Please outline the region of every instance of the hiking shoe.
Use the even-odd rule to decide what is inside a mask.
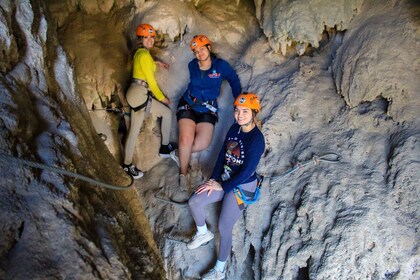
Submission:
[[[172,144],[167,144],[169,145],[161,145],[159,151],[159,156],[162,158],[171,158],[171,157],[170,153],[175,150],[175,149]]]
[[[191,250],[191,249],[195,249],[199,247],[205,243],[208,242],[214,238],[214,234],[209,230],[206,230],[208,231],[204,234],[199,235],[198,232],[197,232],[187,244],[187,248]]]
[[[124,171],[129,175],[133,177],[134,179],[138,179],[142,177],[143,177],[144,173],[140,170],[133,164],[125,165],[124,163],[123,167]]]
[[[170,152],[170,157],[175,161],[179,168],[180,165],[179,158],[177,154],[177,150],[174,150]]]
[[[189,175],[190,174],[184,175],[185,174],[180,174],[179,177],[179,182],[180,190],[184,192],[188,192],[190,188]]]
[[[226,272],[221,272],[218,270],[214,268],[203,275],[201,279],[206,280],[216,280],[214,279],[220,280],[225,278],[226,274]]]

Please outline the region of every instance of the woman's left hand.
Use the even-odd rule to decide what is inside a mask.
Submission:
[[[169,98],[165,97],[164,99],[160,101],[162,103],[169,106],[171,102]]]
[[[211,196],[209,195],[214,191],[222,191],[223,189],[219,182],[215,181],[214,179],[210,179],[198,187],[195,193],[199,194],[208,191],[207,196]]]
[[[169,67],[169,64],[166,63],[158,60],[157,59],[156,64],[157,64],[161,67],[166,68],[164,69],[169,69],[170,65]]]

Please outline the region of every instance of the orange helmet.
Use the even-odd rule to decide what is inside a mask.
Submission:
[[[149,24],[140,24],[137,28],[136,35],[139,36],[156,36],[157,34],[154,28]]]
[[[212,44],[208,37],[204,35],[195,35],[190,44],[190,47],[193,52],[196,48],[202,47],[200,46],[210,45]]]
[[[261,108],[260,101],[258,97],[255,93],[249,92],[250,93],[246,92],[242,93],[236,98],[234,102],[234,106],[243,106],[259,112]]]

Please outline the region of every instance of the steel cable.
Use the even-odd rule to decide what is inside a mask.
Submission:
[[[335,163],[339,163],[340,158],[341,157],[336,154],[332,153],[330,153],[320,156],[316,156],[315,154],[312,159],[302,163],[298,162],[295,167],[291,169],[285,173],[284,174],[270,177],[266,177],[271,179],[275,178],[275,180],[271,182],[271,186],[277,182],[285,177],[306,166],[312,163],[315,164],[319,164],[319,162]]]
[[[13,162],[18,163],[32,167],[51,171],[71,177],[76,178],[101,187],[114,190],[125,190],[131,187],[134,181],[130,175],[131,180],[130,184],[126,186],[117,186],[99,181],[86,176],[82,175],[60,168],[36,162],[23,159],[17,157],[2,153],[0,153],[0,162],[8,163]]]

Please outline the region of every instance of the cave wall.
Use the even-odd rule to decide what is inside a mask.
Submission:
[[[85,102],[79,92],[68,56],[58,42],[55,26],[43,1],[2,1],[0,18],[2,39],[0,43],[2,58],[0,89],[2,98],[0,123],[1,131],[1,196],[0,279],[56,278],[79,279],[120,279],[125,278],[148,279],[164,279],[165,273],[145,215],[138,199],[138,193],[133,189],[113,191],[43,168],[29,167],[23,163],[23,159],[63,169],[87,176],[95,180],[117,186],[127,186],[131,182],[97,134],[88,113]]]
[[[233,279],[349,279],[418,279],[418,199],[419,117],[418,64],[418,8],[413,1],[366,1],[320,1],[314,6],[305,6],[302,1],[254,1],[261,34],[254,18],[246,24],[236,17],[231,29],[220,23],[211,33],[217,47],[235,65],[246,88],[260,93],[263,100],[262,123],[268,146],[259,170],[267,175],[260,202],[244,214],[244,218],[235,226],[233,252],[229,262],[228,276]],[[213,9],[211,1],[66,1],[65,6],[50,0],[47,7],[36,1],[10,2],[1,3],[2,12],[0,21],[1,75],[1,142],[2,152],[80,172],[91,177],[119,185],[130,183],[118,166],[119,152],[116,116],[103,110],[124,93],[130,71],[130,55],[135,25],[142,20],[151,20],[160,29],[159,54],[184,66],[189,59],[187,41],[200,28],[210,28],[214,22],[208,19],[196,20],[204,11],[219,19],[236,14],[234,9],[224,12],[222,6]],[[147,177],[140,188],[119,192],[98,189],[85,183],[50,172],[20,166],[9,160],[9,166],[2,169],[0,264],[2,278],[26,278],[35,274],[40,277],[161,279],[165,278],[160,252],[168,252],[169,274],[179,276],[179,268],[201,269],[207,265],[199,253],[185,252],[175,245],[168,249],[165,235],[171,226],[184,222],[186,218],[179,209],[157,206],[152,194],[156,185],[172,185],[159,172],[159,183]],[[270,176],[286,171],[296,163],[326,152],[335,152],[341,156],[341,164],[316,166],[270,186]],[[148,120],[138,144],[140,148],[145,141],[153,145],[143,156],[147,170],[159,164],[156,154],[159,137],[154,120]],[[177,75],[159,74],[167,80],[162,84],[174,98],[183,88],[188,78],[175,64]],[[99,138],[95,118],[106,124],[108,140]],[[175,12],[179,4],[187,11],[179,17]],[[149,229],[149,222],[154,228],[153,236],[159,244],[159,252]],[[19,265],[23,260],[31,264],[25,268]],[[293,20],[296,13],[302,20]],[[70,269],[76,262],[78,270]]]

